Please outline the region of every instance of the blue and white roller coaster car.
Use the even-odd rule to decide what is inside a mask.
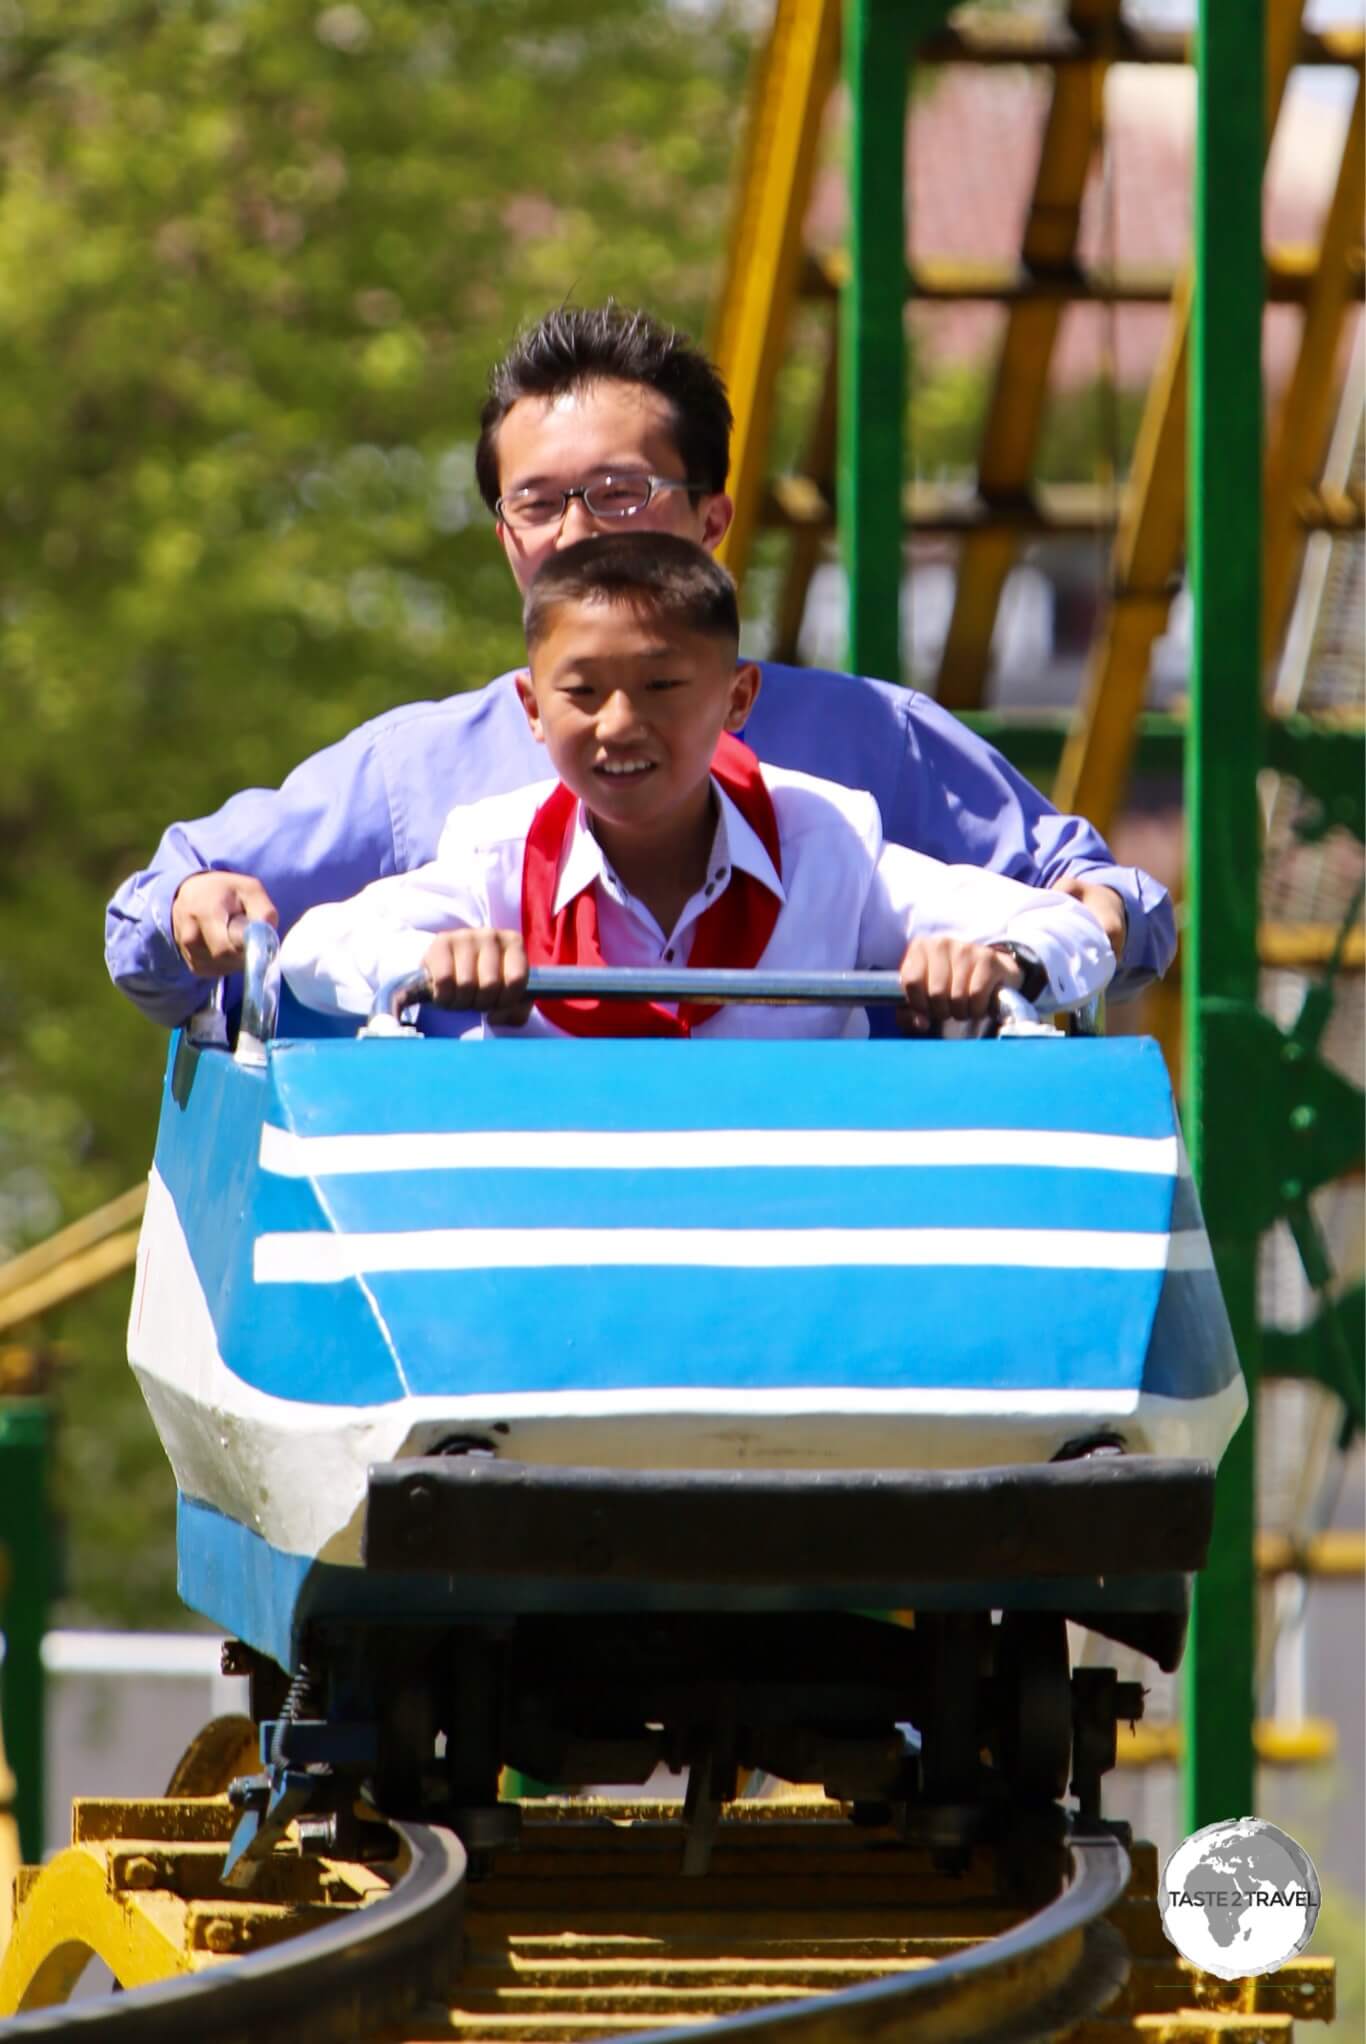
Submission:
[[[1068,1618],[1174,1666],[1184,1638],[1188,1580],[1208,1542],[1214,1467],[1246,1401],[1161,1055],[1151,1041],[1068,1037],[1016,1013],[994,1040],[965,1042],[450,1041],[400,1030],[401,988],[358,1041],[276,1035],[272,934],[254,925],[238,1049],[180,1034],[170,1057],[131,1316],[130,1353],[179,1485],[179,1581],[187,1603],[239,1637],[254,1670],[267,1773],[243,1785],[243,1864],[299,1809],[347,1806],[337,1785],[363,1776],[392,1815],[446,1813],[476,1845],[514,1822],[495,1785],[503,1764],[554,1782],[643,1779],[658,1762],[692,1766],[696,1823],[746,1766],[826,1786],[941,1837],[947,1812],[1074,1790],[1090,1808],[1135,1686],[1067,1663]],[[848,975],[838,997],[895,992],[893,975]]]

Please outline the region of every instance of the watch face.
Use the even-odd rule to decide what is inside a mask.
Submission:
[[[988,947],[1011,956],[1021,967],[1022,979],[1019,991],[1027,999],[1033,1001],[1046,989],[1048,983],[1046,970],[1038,956],[1027,947],[1010,940],[1003,940]]]

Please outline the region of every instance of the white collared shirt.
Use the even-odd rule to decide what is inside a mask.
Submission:
[[[626,966],[683,966],[689,959],[697,920],[742,869],[779,898],[781,911],[760,963],[767,970],[840,970],[897,967],[913,938],[942,934],[1022,944],[1038,955],[1049,979],[1040,1007],[1076,1005],[1105,987],[1114,969],[1114,957],[1098,923],[1080,903],[973,866],[950,866],[899,845],[884,843],[878,806],[871,795],[765,763],[761,771],[773,801],[780,843],[781,879],[757,835],[717,782],[718,821],[704,881],[668,933],[617,878],[578,803],[560,868],[554,903],[556,912],[589,886],[596,892],[600,946],[605,963]],[[348,901],[312,908],[287,933],[281,964],[296,998],[327,1013],[367,1013],[381,984],[420,967],[432,934],[457,928],[520,929],[522,864],[531,819],[556,785],[549,780],[456,809],[449,816],[431,864],[375,881]],[[868,1025],[862,1010],[736,1006],[722,1007],[693,1034],[719,1038],[864,1036]],[[485,1034],[562,1034],[536,1010],[521,1031],[483,1022]]]

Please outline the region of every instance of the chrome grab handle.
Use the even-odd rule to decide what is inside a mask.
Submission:
[[[367,1022],[357,1031],[358,1037],[415,1037],[422,1034],[415,1026],[404,1021],[404,1013],[432,999],[434,986],[425,967],[418,967],[382,983],[376,992]]]
[[[1015,989],[999,988],[995,996],[995,1027],[988,1032],[998,1038],[1017,1038],[1021,1037],[1061,1039],[1061,1034],[1050,1021],[1043,1018],[1035,1005]]]
[[[247,1066],[263,1066],[266,1061],[266,1045],[273,1039],[277,1025],[281,980],[279,960],[280,941],[277,931],[265,921],[246,922],[242,939],[244,951],[243,996],[235,1056],[237,1063]]]
[[[277,1025],[281,981],[278,933],[270,924],[237,916],[229,922],[229,933],[240,941],[244,950],[243,989],[235,1058],[242,1066],[258,1068],[266,1064],[266,1046],[274,1037]],[[208,1002],[189,1018],[185,1029],[190,1040],[202,1048],[226,1048],[228,1043],[225,998],[226,978],[215,980]]]
[[[893,971],[799,972],[595,967],[532,967],[527,981],[530,998],[596,998],[627,1001],[650,1000],[774,1005],[870,1006],[903,1005],[900,977]],[[432,999],[432,984],[426,969],[420,967],[386,981],[377,992],[369,1018],[359,1034],[366,1037],[418,1034],[403,1018],[406,1011]],[[1004,988],[997,994],[998,1035],[1059,1034],[1020,993]]]

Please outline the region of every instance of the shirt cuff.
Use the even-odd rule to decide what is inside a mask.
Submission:
[[[186,874],[148,874],[118,890],[106,912],[106,958],[111,981],[151,1019],[168,1027],[176,1027],[210,1000],[214,982],[194,974],[181,957],[171,932],[171,914],[176,891]]]
[[[1128,999],[1165,972],[1174,958],[1176,947],[1175,915],[1168,890],[1142,869],[1078,861],[1067,866],[1069,877],[1111,889],[1120,899],[1126,916],[1126,937],[1123,955],[1118,959],[1115,974],[1107,993],[1110,1000]]]

